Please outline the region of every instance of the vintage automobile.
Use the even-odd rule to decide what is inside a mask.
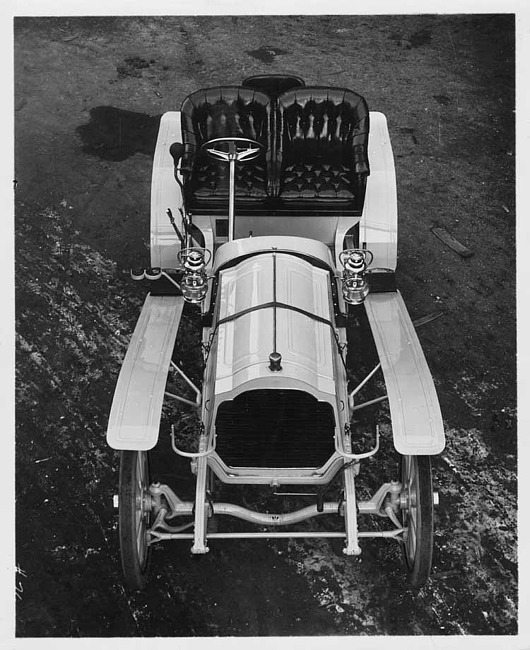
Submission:
[[[151,203],[151,267],[131,271],[133,279],[149,283],[148,292],[118,379],[107,430],[108,445],[121,452],[118,506],[122,564],[127,585],[140,590],[147,582],[152,546],[166,540],[189,540],[192,554],[206,554],[217,539],[318,537],[343,539],[345,555],[359,556],[362,538],[388,538],[400,543],[411,584],[418,589],[430,577],[433,545],[433,511],[438,497],[432,486],[430,457],[443,451],[445,443],[443,424],[434,384],[412,322],[396,284],[397,242],[397,197],[393,156],[385,115],[369,111],[365,99],[349,89],[306,85],[301,78],[285,74],[249,77],[239,86],[221,86],[196,91],[185,99],[180,110],[162,115],[154,158]],[[194,480],[194,495],[186,500],[168,484],[150,480],[148,452],[158,444],[161,416],[167,403],[196,412],[196,446],[183,448],[176,425],[170,428],[171,449],[188,460]],[[202,385],[196,385],[174,357],[179,348],[179,325],[185,304],[201,313],[203,366]],[[216,499],[216,486],[260,486],[280,496],[297,494],[302,506],[274,512]],[[366,500],[355,494],[362,461],[378,453],[384,438],[398,460]],[[391,422],[383,436],[377,418],[378,411]],[[364,429],[362,413],[373,413]],[[319,528],[318,517],[334,522]],[[371,386],[371,398],[358,399]]]

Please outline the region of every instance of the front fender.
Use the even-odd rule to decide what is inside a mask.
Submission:
[[[161,412],[168,372],[185,299],[179,296],[154,296],[148,295],[146,299],[129,345],[118,379],[112,404],[107,431],[107,442],[112,448],[120,450],[147,450],[153,448],[158,441]]]
[[[405,455],[432,455],[441,453],[445,446],[445,436],[441,412],[435,386],[416,332],[400,293],[396,292],[369,294],[365,301],[366,311],[379,356],[385,380],[391,415],[394,445],[399,453]]]

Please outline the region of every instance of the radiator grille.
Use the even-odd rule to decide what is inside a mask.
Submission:
[[[232,467],[269,467],[273,468],[302,467],[321,467],[334,452],[334,433],[335,421],[332,406],[328,403],[319,401],[309,394],[302,391],[286,390],[257,390],[246,392],[229,401],[222,403],[218,408],[216,421],[217,443],[216,451],[225,463]]]

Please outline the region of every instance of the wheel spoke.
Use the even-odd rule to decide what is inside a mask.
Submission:
[[[227,162],[231,160],[235,160],[239,162],[249,161],[254,159],[259,156],[263,149],[263,145],[259,142],[245,137],[235,137],[216,138],[206,142],[202,145],[202,149],[213,158]],[[224,151],[221,147],[228,147],[229,151]]]
[[[140,521],[138,526],[137,527],[137,539],[136,537],[138,554],[140,562],[142,563],[143,559],[143,541],[144,535],[143,526],[141,525],[141,521]]]
[[[207,152],[212,156],[216,158],[220,159],[224,161],[228,161],[229,159],[229,155],[228,153],[213,149],[207,149]]]
[[[417,520],[416,509],[409,510],[409,519],[408,524],[409,530],[409,534],[408,538],[409,542],[409,557],[413,560],[415,556],[416,552],[417,540]]]
[[[239,160],[243,160],[249,156],[258,154],[260,150],[256,148],[249,148],[238,153],[238,158]]]
[[[145,542],[146,532],[146,526],[145,522],[146,518],[145,505],[146,484],[145,477],[146,472],[145,463],[145,454],[140,452],[137,456],[137,493],[138,497],[136,515],[136,533],[138,556],[141,564],[144,562],[146,546]]]
[[[405,552],[410,563],[413,563],[417,548],[417,536],[418,532],[417,521],[417,512],[416,508],[417,502],[417,496],[416,492],[417,488],[416,480],[417,476],[417,464],[412,456],[406,456],[403,460],[403,483],[406,493],[407,506],[403,514],[403,523],[407,530],[405,546]]]

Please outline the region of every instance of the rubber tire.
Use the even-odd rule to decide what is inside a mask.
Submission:
[[[414,504],[416,525],[415,547],[411,546],[410,536],[403,544],[403,554],[410,584],[416,589],[421,588],[429,578],[432,564],[434,527],[434,510],[431,465],[430,456],[402,456],[400,469],[401,481],[405,487],[408,483],[406,474],[409,466],[416,470],[412,478],[412,484],[410,488]],[[410,518],[406,511],[402,509],[402,520],[404,526],[408,525]]]
[[[150,513],[139,514],[144,523],[137,522],[138,506],[142,486],[145,491],[150,485],[148,452],[144,451],[137,451],[127,450],[121,452],[119,483],[119,536],[122,567],[126,585],[135,590],[142,590],[146,585],[150,569],[151,555],[151,546],[147,546],[147,532],[145,536],[143,548],[138,548],[138,524],[148,526],[150,518]],[[142,481],[138,471],[138,462],[144,464],[144,476]]]

